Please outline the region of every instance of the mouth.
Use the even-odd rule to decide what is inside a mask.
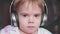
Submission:
[[[28,29],[32,29],[31,30],[35,28],[34,26],[27,26]]]

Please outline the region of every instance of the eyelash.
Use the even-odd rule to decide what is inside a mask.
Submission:
[[[34,15],[34,17],[39,17],[41,15]],[[23,17],[27,17],[29,15],[23,15]]]
[[[39,17],[39,15],[34,15],[35,17]]]
[[[28,15],[23,15],[25,17]]]

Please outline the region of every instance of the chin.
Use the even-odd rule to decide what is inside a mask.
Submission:
[[[35,32],[37,30],[28,30],[27,33],[31,33],[30,34]]]
[[[26,33],[31,34],[35,32],[31,31],[30,32],[26,32]]]

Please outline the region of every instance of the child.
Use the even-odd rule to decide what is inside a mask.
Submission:
[[[15,27],[11,25],[9,25],[4,28],[0,31],[0,34],[53,34],[47,30],[43,28],[41,28],[41,27],[39,28],[40,24],[41,24],[41,19],[42,19],[42,16],[44,12],[44,9],[46,9],[44,8],[44,3],[43,0],[15,0],[14,3],[12,4],[13,5],[13,10],[14,10],[14,12],[16,12],[16,15],[17,15],[16,17],[18,18],[16,18],[19,21],[17,22],[18,27]],[[11,7],[12,8],[12,6]],[[12,9],[11,9],[12,10]],[[11,11],[12,12],[12,11]]]

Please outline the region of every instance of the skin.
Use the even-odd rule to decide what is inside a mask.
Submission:
[[[28,3],[23,4],[25,5],[19,6],[19,7],[17,11],[19,12],[17,12],[18,14],[19,22],[19,26],[20,30],[19,28],[21,34],[37,34],[38,33],[38,29],[41,23],[41,16],[42,12],[40,11],[42,11],[40,7],[39,8],[37,4],[33,4],[32,6],[32,3],[28,4]],[[29,27],[30,25],[31,27]],[[33,26],[34,27],[32,27],[32,26]]]

